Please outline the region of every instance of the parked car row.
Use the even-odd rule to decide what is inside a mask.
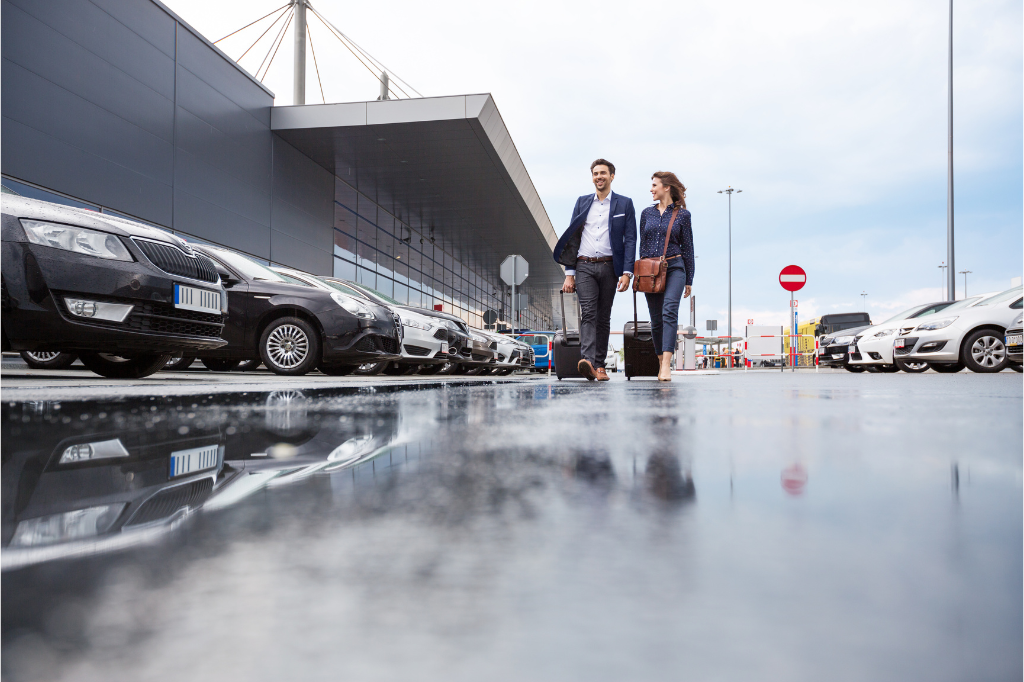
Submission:
[[[433,373],[502,374],[534,366],[531,346],[508,336],[471,328],[463,320],[442,312],[409,307],[364,285],[282,267],[269,267],[227,248],[192,244],[165,231],[114,216],[5,194],[2,199],[3,351],[18,351],[32,368],[63,369],[79,358],[86,367],[107,377],[139,378],[163,369],[185,369],[198,359],[210,370],[254,369],[262,365],[278,375],[302,375],[316,369],[328,375]]]
[[[915,306],[879,324],[843,330],[822,338],[819,344],[818,364],[842,367],[852,372],[899,372],[919,373],[930,369],[945,373],[956,373],[966,368],[979,373],[998,372],[1008,368],[1021,372],[1021,331],[1022,287],[1017,286],[1005,291],[979,295],[956,301],[936,302]]]

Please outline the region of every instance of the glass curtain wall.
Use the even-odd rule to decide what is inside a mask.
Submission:
[[[402,219],[400,209],[392,206],[394,213],[336,176],[334,248],[334,276],[365,284],[405,304],[429,309],[441,305],[443,311],[456,315],[472,326],[483,327],[483,313],[489,309],[500,311],[510,309],[509,295],[497,272],[484,274],[452,253],[453,249],[430,231],[414,228]],[[535,329],[543,317],[531,300],[530,309],[522,312],[521,327]]]

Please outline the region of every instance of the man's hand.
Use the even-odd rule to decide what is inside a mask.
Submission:
[[[575,293],[575,277],[572,275],[567,275],[563,284],[561,291],[565,293]]]
[[[691,285],[686,285],[685,288],[683,296],[685,298],[689,297],[691,294]]]
[[[627,290],[629,286],[630,280],[630,274],[623,274],[619,279],[617,287],[617,292],[623,292]]]

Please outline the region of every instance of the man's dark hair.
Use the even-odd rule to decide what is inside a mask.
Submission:
[[[590,167],[591,171],[598,165],[605,165],[609,170],[610,175],[615,175],[615,166],[611,162],[606,160],[607,159],[599,158],[593,162]]]

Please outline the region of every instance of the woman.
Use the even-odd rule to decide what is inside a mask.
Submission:
[[[671,358],[676,345],[678,326],[678,314],[681,297],[690,297],[694,271],[694,254],[690,213],[685,207],[685,188],[673,172],[655,172],[652,177],[651,194],[656,203],[643,211],[640,220],[640,258],[659,258],[664,251],[668,269],[664,293],[645,294],[649,308],[654,346],[660,358],[659,381],[671,381]],[[676,215],[673,225],[669,225],[675,211]],[[665,248],[665,238],[669,242]]]

